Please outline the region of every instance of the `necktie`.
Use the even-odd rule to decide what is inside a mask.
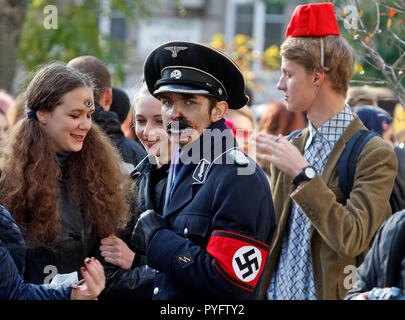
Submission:
[[[171,193],[174,181],[177,173],[178,173],[178,169],[176,170],[178,166],[179,158],[179,146],[175,144],[172,144],[171,156],[171,160],[169,172],[168,179],[166,187],[165,202],[165,207],[167,206],[171,198]]]

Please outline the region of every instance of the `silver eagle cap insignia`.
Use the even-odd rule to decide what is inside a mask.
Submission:
[[[176,58],[177,57],[179,52],[183,51],[188,49],[188,47],[182,46],[170,46],[168,47],[164,47],[164,49],[170,51],[172,54],[172,58]]]

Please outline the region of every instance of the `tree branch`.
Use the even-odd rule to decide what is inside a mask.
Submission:
[[[393,37],[402,44],[405,45],[405,41],[400,38],[396,33],[392,32]]]
[[[368,84],[385,85],[387,84],[387,82],[383,80],[350,80],[350,83],[355,83]]]
[[[375,80],[373,81],[368,81],[357,80],[351,82],[355,83],[363,83],[386,84],[393,89],[395,94],[403,106],[405,106],[405,90],[399,80],[402,80],[403,76],[398,78],[396,72],[397,66],[401,63],[405,56],[405,52],[402,53],[397,61],[392,65],[387,64],[381,56],[378,51],[373,40],[373,35],[379,32],[380,17],[379,2],[374,1],[377,11],[377,23],[374,32],[370,35],[361,17],[358,17],[358,22],[360,26],[359,31],[368,35],[369,41],[367,42],[361,38],[359,34],[354,37],[366,51],[366,55],[377,65],[372,64],[368,59],[364,59],[364,61],[374,68],[380,71],[384,77],[386,81]],[[400,43],[405,45],[405,41],[393,32],[391,32],[396,40]],[[358,1],[356,0],[354,2],[357,8],[358,12],[360,12]]]

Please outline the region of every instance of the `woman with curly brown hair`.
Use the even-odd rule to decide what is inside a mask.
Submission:
[[[99,245],[99,239],[117,232],[118,228],[126,223],[128,214],[127,195],[128,178],[121,170],[121,158],[102,131],[92,121],[91,116],[94,110],[93,86],[91,80],[82,74],[60,63],[53,63],[40,69],[30,83],[25,93],[25,106],[28,111],[26,116],[13,127],[9,143],[0,161],[2,172],[0,180],[0,201],[10,212],[22,231],[28,247],[24,277],[25,281],[33,283],[48,283],[54,275],[79,271],[85,257],[94,255]]]
[[[294,112],[288,111],[286,106],[283,101],[272,100],[267,103],[267,107],[263,113],[260,119],[259,126],[259,131],[263,133],[277,135],[281,134],[281,135],[285,136],[296,130],[305,128],[307,122],[302,112]]]

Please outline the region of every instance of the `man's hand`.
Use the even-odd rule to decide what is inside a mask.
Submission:
[[[135,226],[132,236],[131,241],[135,248],[135,252],[140,253],[138,254],[146,255],[150,243],[157,232],[162,229],[166,228],[166,224],[161,216],[156,213],[152,210],[148,210],[142,213]]]
[[[95,300],[105,287],[105,281],[106,283],[105,275],[103,267],[99,261],[93,257],[91,258],[86,258],[84,262],[86,266],[81,268],[81,273],[84,279],[77,284],[72,286],[72,289],[70,299],[73,300]]]
[[[297,148],[282,135],[275,136],[270,134],[258,133],[253,137],[253,141],[256,145],[256,155],[259,160],[267,164],[272,163],[283,172],[292,178],[296,177],[301,172],[303,168],[309,165],[309,164]]]
[[[107,237],[102,239],[100,248],[101,254],[107,262],[111,263],[123,269],[128,270],[131,268],[135,255],[135,253],[127,246],[125,242],[113,234]]]

